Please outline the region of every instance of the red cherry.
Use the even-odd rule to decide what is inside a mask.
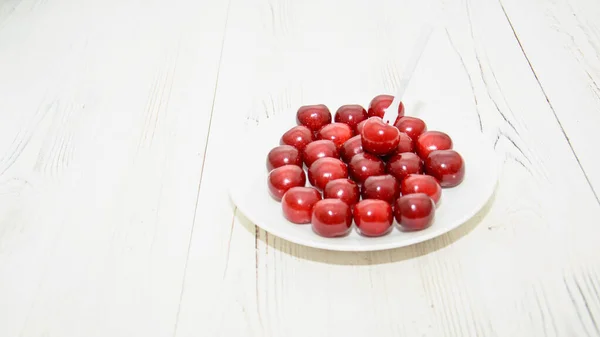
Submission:
[[[315,160],[325,157],[337,158],[339,157],[338,152],[335,145],[332,141],[328,140],[318,140],[310,143],[305,147],[303,155],[304,161],[307,167],[310,167]]]
[[[314,140],[314,136],[310,129],[304,126],[297,126],[293,127],[281,136],[280,145],[290,145],[296,148],[300,151],[303,151],[307,144]]]
[[[296,116],[296,120],[298,125],[302,125],[308,127],[311,131],[316,132],[326,125],[330,123],[332,119],[330,111],[326,106],[322,104],[316,105],[308,105],[300,107],[297,112]]]
[[[372,199],[363,200],[354,206],[353,215],[358,231],[363,235],[373,237],[382,236],[386,234],[391,230],[393,221],[393,212],[390,204],[382,200]]]
[[[327,183],[323,191],[324,198],[328,199],[335,198],[339,199],[346,203],[350,206],[352,206],[358,202],[360,197],[358,185],[354,181],[350,179],[337,179],[331,181]]]
[[[402,182],[400,188],[402,195],[405,195],[419,193],[424,193],[431,197],[434,202],[438,205],[442,192],[442,190],[436,179],[431,176],[427,175],[415,174],[409,174]]]
[[[452,149],[453,143],[450,137],[446,133],[438,131],[426,131],[419,136],[416,143],[416,152],[423,160],[426,159],[430,152],[437,150],[445,150]]]
[[[414,153],[407,152],[405,153],[397,154],[390,158],[387,164],[387,172],[392,175],[401,183],[407,175],[412,174],[418,174],[423,173],[423,165],[420,158]]]
[[[465,173],[465,165],[462,156],[457,152],[453,150],[438,150],[431,152],[425,161],[425,169],[427,173],[435,178],[439,183],[441,187],[453,187],[458,185],[463,181]]]
[[[334,121],[337,122],[344,123],[350,126],[354,133],[356,133],[357,124],[367,119],[368,117],[367,112],[362,106],[358,105],[342,105],[336,112],[334,117]]]
[[[398,119],[394,124],[395,127],[399,129],[399,131],[407,134],[413,141],[415,143],[420,135],[427,130],[426,125],[424,121],[415,117],[405,116]]]
[[[311,222],[312,224],[312,229],[319,235],[325,237],[336,237],[343,236],[349,233],[352,222],[352,217],[351,208],[346,203],[339,199],[324,199],[319,201],[314,205]]]
[[[369,105],[368,112],[368,116],[371,117],[376,116],[382,118],[384,117],[385,111],[391,104],[393,100],[394,96],[383,94],[385,95],[379,95],[373,98]],[[398,112],[398,116],[404,116],[404,106],[401,101]]]
[[[295,147],[288,145],[281,145],[274,148],[268,153],[267,160],[267,170],[270,171],[276,168],[286,165],[293,165],[302,166],[302,157],[299,151]]]
[[[390,153],[396,149],[400,141],[400,132],[394,126],[384,123],[382,119],[377,117],[375,117],[367,120],[361,132],[361,140],[364,151],[367,152],[378,155],[385,155]]]
[[[414,150],[414,145],[411,138],[405,133],[401,132],[400,133],[400,141],[397,147],[396,148],[390,155],[401,154],[399,153],[409,152],[413,152]]]
[[[348,178],[348,172],[346,164],[335,158],[325,157],[317,160],[311,165],[308,171],[308,179],[311,184],[321,190],[323,190],[329,181],[342,178]]]
[[[361,137],[362,136],[358,135],[351,138],[342,145],[339,152],[341,157],[344,162],[349,163],[353,156],[359,153],[363,152]]]
[[[423,193],[419,193],[415,194],[411,194],[400,197],[395,204],[394,213],[396,221],[398,222],[403,229],[411,231],[422,230],[429,227],[432,223],[435,215],[435,202],[427,195]]]
[[[357,124],[356,129],[357,134],[360,135],[362,132],[362,128],[363,130],[364,125],[366,122],[366,120],[363,121]]]
[[[387,174],[388,175],[372,176],[367,178],[362,186],[361,193],[363,199],[377,199],[385,201],[391,204],[399,197],[400,193],[400,187],[395,177],[391,175]]]
[[[294,165],[284,165],[269,172],[268,179],[268,185],[271,196],[278,201],[280,201],[284,194],[292,187],[305,186],[306,182],[306,175],[301,167]]]
[[[321,194],[315,189],[311,187],[293,187],[284,194],[282,200],[282,208],[284,216],[290,222],[298,224],[307,224],[311,222],[312,212],[314,204],[321,199]]]
[[[349,166],[350,175],[357,183],[362,184],[368,177],[373,176],[381,175],[385,173],[385,165],[383,161],[378,157],[374,155],[367,153],[359,153],[352,157]]]
[[[329,140],[333,141],[339,150],[345,141],[349,140],[353,136],[353,132],[351,128],[347,124],[341,123],[333,123],[325,126],[318,131],[317,136],[318,139],[322,139]]]

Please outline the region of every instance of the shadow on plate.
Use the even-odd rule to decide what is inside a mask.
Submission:
[[[275,249],[284,254],[321,263],[341,265],[369,265],[393,263],[410,259],[426,255],[444,248],[461,239],[475,229],[485,217],[493,205],[496,195],[496,189],[493,194],[486,204],[478,213],[465,223],[457,228],[439,237],[423,242],[409,246],[387,250],[368,252],[354,252],[332,251],[300,245],[272,235],[259,235],[263,230],[257,227],[240,212],[236,212],[236,216],[241,224],[253,235],[258,234],[260,240],[271,248]]]

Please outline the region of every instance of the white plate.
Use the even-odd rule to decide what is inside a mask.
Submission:
[[[464,158],[466,171],[464,181],[457,187],[443,189],[441,202],[436,211],[434,223],[427,229],[416,232],[403,232],[396,228],[385,236],[374,238],[364,237],[357,233],[355,226],[349,235],[339,238],[323,238],[313,232],[310,224],[300,225],[287,221],[282,213],[281,204],[270,197],[267,185],[266,157],[269,151],[279,144],[280,136],[295,124],[295,112],[288,112],[262,122],[240,138],[244,143],[234,157],[238,163],[244,163],[244,174],[233,179],[230,188],[230,194],[233,201],[249,220],[270,233],[286,240],[303,245],[323,249],[341,251],[375,251],[402,247],[425,241],[447,233],[464,223],[476,214],[486,203],[493,193],[497,180],[497,162],[491,145],[485,141],[479,132],[471,134],[454,134],[447,131],[453,139],[454,147]]]

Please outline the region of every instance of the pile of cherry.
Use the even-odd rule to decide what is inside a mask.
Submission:
[[[459,153],[453,150],[453,142],[447,134],[439,131],[428,131],[424,121],[416,117],[404,116],[404,107],[401,103],[394,125],[383,122],[384,111],[392,102],[394,96],[380,95],[371,100],[368,111],[359,105],[343,105],[336,111],[333,124],[331,112],[324,104],[299,107],[296,117],[297,125],[284,133],[280,140],[280,145],[270,151],[267,158],[268,185],[271,196],[282,203],[283,214],[291,223],[302,224],[312,223],[313,232],[325,237],[339,237],[349,233],[354,222],[359,233],[373,238],[391,232],[395,218],[401,231],[414,231],[428,228],[433,223],[436,207],[440,200],[443,188],[455,187],[463,181],[465,170],[463,159]],[[312,186],[306,188],[306,174]],[[308,175],[303,169],[305,164]]]

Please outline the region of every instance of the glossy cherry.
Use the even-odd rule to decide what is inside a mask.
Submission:
[[[419,174],[423,173],[423,165],[421,159],[416,154],[409,152],[398,154],[391,157],[387,163],[387,173],[393,175],[401,183],[407,175],[412,174]]]
[[[322,199],[321,194],[314,187],[293,187],[284,194],[281,202],[284,216],[290,222],[298,224],[307,224],[311,222],[313,206],[317,202]]]
[[[358,202],[360,198],[359,187],[353,180],[349,179],[335,179],[327,183],[323,191],[323,197],[327,199],[334,198],[339,199],[346,203],[350,206],[352,206]]]
[[[332,122],[332,118],[331,113],[327,106],[321,104],[316,105],[306,105],[299,108],[296,115],[296,120],[297,124],[305,126],[311,130],[311,131],[316,132],[326,125]]]
[[[316,160],[324,157],[339,158],[339,155],[336,146],[332,141],[328,140],[319,140],[309,143],[305,148],[303,154],[304,163],[305,163],[307,167],[310,167]]]
[[[376,96],[372,99],[369,105],[368,112],[368,116],[371,117],[376,116],[382,118],[384,117],[385,111],[391,104],[393,100],[394,96],[384,94]],[[401,101],[398,111],[398,116],[404,116],[405,110],[403,103]]]
[[[335,144],[337,149],[340,149],[342,145],[354,135],[352,129],[347,124],[343,123],[332,123],[325,126],[318,131],[317,135],[317,139],[321,139],[330,140]]]
[[[356,128],[359,123],[367,119],[368,117],[367,111],[360,105],[353,104],[351,105],[344,105],[339,108],[336,112],[334,118],[334,122],[344,123],[350,126],[354,133],[356,134],[357,132]]]
[[[441,187],[438,183],[436,179],[431,176],[427,175],[417,174],[409,174],[402,182],[400,188],[402,195],[405,195],[419,193],[424,193],[428,195],[437,205],[441,197],[442,191]]]
[[[366,122],[366,120],[363,121],[357,124],[356,129],[357,134],[360,135],[364,126],[364,125]]]
[[[280,201],[284,194],[293,187],[305,186],[306,182],[306,175],[301,167],[294,165],[284,165],[269,172],[268,179],[268,185],[271,196],[276,200]]]
[[[362,186],[361,190],[361,194],[363,199],[377,199],[385,201],[388,203],[393,204],[395,200],[399,197],[400,193],[400,187],[395,177],[391,175],[387,174],[388,175],[372,176],[367,178]]]
[[[373,154],[382,156],[390,153],[396,149],[400,141],[400,133],[398,129],[391,125],[383,122],[382,118],[374,117],[368,119],[362,129],[361,136],[362,145],[365,152],[368,152]]]
[[[373,199],[366,200],[363,200],[354,206],[353,213],[355,223],[359,232],[363,235],[373,237],[382,236],[386,234],[391,230],[393,221],[393,211],[391,205],[383,200]]]
[[[412,140],[406,133],[400,132],[400,140],[398,145],[394,151],[389,156],[402,153],[407,152],[414,152],[414,145]]]
[[[288,145],[281,145],[272,149],[268,154],[266,164],[268,172],[269,171],[282,166],[287,165],[293,165],[302,166],[303,159],[301,154],[295,147]]]
[[[435,215],[435,202],[427,195],[423,193],[416,193],[403,196],[396,201],[394,209],[394,215],[396,220],[404,230],[416,231],[425,229],[432,225]]]
[[[372,154],[366,153],[360,153],[353,156],[349,164],[349,171],[350,175],[357,183],[362,184],[368,177],[373,176],[381,175],[385,173],[385,165],[383,161],[378,157]]]
[[[424,160],[426,159],[430,152],[437,150],[445,150],[452,149],[453,143],[449,135],[443,132],[439,131],[426,131],[419,136],[416,143],[416,151],[419,156]]]
[[[361,135],[356,135],[345,142],[340,149],[339,153],[341,158],[344,162],[349,163],[353,156],[364,151],[362,147]]]
[[[349,233],[352,223],[352,215],[351,208],[346,203],[339,199],[324,199],[319,201],[314,205],[311,222],[313,231],[321,236],[329,238],[343,236]]]
[[[290,145],[296,148],[300,151],[303,151],[307,144],[314,140],[314,136],[311,130],[304,126],[295,126],[283,134],[280,140],[280,145]]]
[[[323,190],[329,181],[342,178],[348,178],[348,170],[346,164],[335,158],[325,157],[317,160],[312,164],[308,170],[308,179],[311,184],[321,190]]]
[[[436,179],[442,188],[458,186],[463,181],[465,173],[465,165],[462,156],[457,152],[453,150],[437,150],[432,152],[431,152],[425,161],[425,171]]]
[[[407,134],[413,141],[413,143],[416,143],[417,139],[424,132],[428,130],[424,121],[415,117],[405,116],[398,119],[394,124],[395,127],[399,129],[399,131]]]

